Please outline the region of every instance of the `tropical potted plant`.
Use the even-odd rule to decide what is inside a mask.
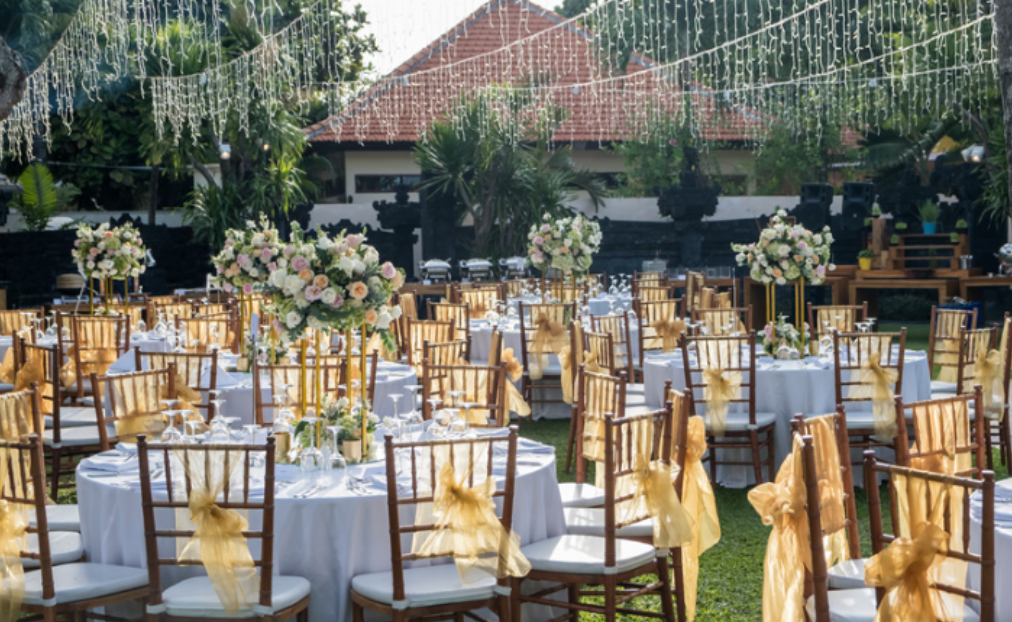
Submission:
[[[935,234],[940,210],[938,204],[929,200],[922,203],[919,209],[919,214],[922,224],[924,234],[929,235]]]
[[[869,249],[864,249],[859,252],[858,255],[859,268],[864,271],[871,270],[872,268],[872,260],[874,257],[873,251]]]

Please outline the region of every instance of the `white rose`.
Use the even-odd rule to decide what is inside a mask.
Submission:
[[[254,278],[259,276],[259,272],[257,268],[253,268],[249,270],[249,275]]]
[[[277,260],[277,266],[282,269],[287,268],[288,264],[288,260],[286,258],[282,257]]]
[[[791,251],[790,247],[788,245],[784,244],[779,247],[778,252],[781,257],[785,257],[789,255]]]
[[[350,257],[346,256],[342,256],[337,263],[339,268],[348,275],[352,275],[354,272],[355,262],[356,260]]]
[[[285,278],[284,289],[290,296],[300,291],[305,283],[301,278],[296,275],[289,275]]]
[[[270,274],[269,280],[272,285],[277,288],[284,288],[286,282],[287,272],[283,269],[278,269]]]
[[[353,258],[353,274],[360,274],[364,273],[366,268],[366,264],[358,258]]]
[[[293,329],[299,325],[302,321],[302,317],[298,312],[293,311],[288,313],[285,319],[285,322],[288,327]]]
[[[390,310],[393,319],[397,319],[401,317],[402,313],[402,309],[399,305],[397,306],[393,306]]]
[[[322,329],[324,326],[317,318],[313,316],[308,316],[307,323],[310,329],[318,330]]]
[[[388,329],[393,319],[386,311],[380,313],[377,319],[376,326],[379,330],[384,330]]]
[[[263,238],[262,235],[255,235],[252,239],[252,245],[257,247],[262,246],[263,242]]]
[[[94,261],[90,260],[86,262],[86,267],[89,269],[95,269],[96,265]]]
[[[311,303],[307,300],[305,296],[304,291],[297,291],[293,297],[296,303],[296,306],[301,309],[307,308]]]
[[[332,288],[327,288],[322,291],[321,296],[321,301],[326,304],[332,304],[336,299],[336,291]]]

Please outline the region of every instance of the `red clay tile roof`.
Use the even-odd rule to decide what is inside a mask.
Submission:
[[[351,103],[345,111],[305,129],[312,143],[336,142],[414,142],[433,121],[445,116],[451,103],[476,87],[539,84],[538,97],[567,109],[569,116],[553,136],[556,141],[620,141],[630,138],[630,117],[650,109],[674,110],[685,104],[683,88],[648,58],[633,54],[625,75],[602,87],[603,72],[593,43],[594,35],[552,12],[522,0],[491,0]],[[741,107],[723,106],[715,93],[700,85],[688,82],[692,112],[703,139],[732,141],[746,140],[759,133],[771,118]]]

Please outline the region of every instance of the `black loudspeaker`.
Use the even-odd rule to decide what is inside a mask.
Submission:
[[[833,192],[832,188],[829,184],[817,183],[801,184],[800,202],[791,212],[799,224],[812,231],[818,231],[830,223],[830,207],[832,202]]]
[[[864,228],[864,220],[870,216],[875,196],[875,187],[874,183],[858,182],[845,182],[843,190],[842,225],[846,230],[858,231]]]

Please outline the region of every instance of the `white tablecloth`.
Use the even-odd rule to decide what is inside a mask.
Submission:
[[[995,530],[994,534],[995,548],[995,612],[994,620],[1002,622],[1012,620],[1012,595],[1007,588],[1012,572],[1012,479],[1006,479],[995,484]],[[970,503],[970,553],[980,554],[982,514],[982,499],[980,491],[972,495]],[[973,565],[969,568],[967,587],[973,590],[980,590],[980,579],[979,566]]]
[[[590,299],[587,303],[591,313],[596,316],[627,311],[632,308],[632,298],[631,294],[602,294]],[[509,299],[509,303],[514,309],[518,309],[518,303],[522,300],[525,304],[534,303],[540,303],[541,299],[537,297],[533,297],[521,298],[517,297]]]
[[[278,574],[306,577],[312,584],[310,618],[313,622],[345,622],[351,620],[350,583],[355,575],[389,570],[391,566],[385,488],[382,463],[371,464],[366,479],[370,484],[368,495],[358,496],[338,484],[321,495],[300,499],[292,498],[304,485],[279,484],[275,513],[275,569]],[[146,567],[141,502],[137,473],[111,477],[81,465],[77,473],[77,491],[82,521],[82,535],[87,561],[123,565],[141,568]],[[563,512],[557,484],[554,452],[542,445],[522,439],[516,483],[513,527],[524,545],[565,533]],[[163,572],[164,585],[170,585],[198,571],[173,569]],[[279,467],[278,481],[299,479],[295,467]],[[406,506],[402,519],[412,521],[411,508]],[[251,515],[251,529],[258,529],[258,515]]]
[[[835,383],[832,365],[826,366],[814,358],[807,361],[757,362],[756,379],[756,411],[776,414],[775,441],[775,462],[777,467],[790,451],[790,419],[798,413],[813,416],[835,412]],[[654,356],[645,361],[644,380],[647,405],[656,408],[663,407],[665,382],[670,380],[674,389],[683,390],[686,384],[680,351],[671,354]],[[904,360],[902,397],[906,403],[930,398],[930,377],[926,354],[918,351],[907,351]],[[751,468],[741,467],[722,467],[718,471],[718,480],[728,487],[744,487],[753,481]]]

